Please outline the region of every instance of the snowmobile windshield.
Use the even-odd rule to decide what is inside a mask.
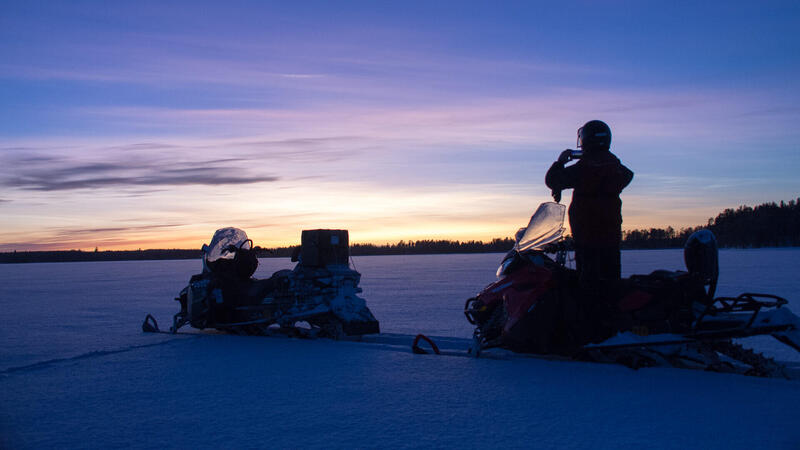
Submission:
[[[542,203],[531,218],[529,223],[521,237],[518,232],[514,249],[520,252],[532,250],[542,250],[546,245],[560,241],[565,230],[563,226],[566,208],[565,205],[552,202]]]
[[[241,229],[230,227],[220,229],[215,232],[210,245],[204,245],[203,249],[205,253],[206,261],[213,262],[222,259],[233,259],[237,250],[241,248],[246,249],[250,249],[252,245],[252,241],[248,238],[246,233]]]

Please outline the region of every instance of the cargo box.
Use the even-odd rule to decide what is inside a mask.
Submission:
[[[301,237],[300,261],[304,266],[313,267],[322,267],[332,264],[349,264],[349,239],[347,230],[340,230],[319,229],[315,230],[303,230]]]

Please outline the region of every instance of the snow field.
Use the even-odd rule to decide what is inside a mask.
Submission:
[[[634,371],[619,366],[504,356],[476,359],[452,356],[412,355],[399,337],[352,342],[244,337],[205,332],[178,336],[143,334],[138,326],[149,311],[165,329],[178,305],[170,300],[199,268],[197,261],[0,265],[0,404],[0,448],[212,448],[498,448],[798,448],[800,432],[797,428],[800,382],[661,368]],[[356,269],[363,274],[364,297],[386,333],[455,336],[438,341],[458,348],[472,332],[461,312],[463,301],[491,280],[501,255],[440,255],[355,258]],[[800,265],[800,250],[723,250],[719,294],[730,295],[746,290],[787,296],[797,306],[799,283],[793,274]],[[623,252],[623,270],[644,273],[656,268],[681,269],[680,251],[635,252]],[[285,260],[263,260],[257,277],[291,265]],[[781,349],[767,338],[768,350]]]

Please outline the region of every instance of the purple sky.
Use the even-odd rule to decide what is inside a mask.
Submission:
[[[224,2],[4,2],[0,11],[0,250],[197,247],[222,225],[242,227],[262,246],[294,244],[303,228],[348,228],[354,242],[382,242],[423,238],[486,239],[512,236],[550,192],[543,185],[544,172],[562,149],[575,146],[575,130],[588,119],[603,119],[614,132],[612,149],[637,175],[623,195],[624,228],[699,225],[724,208],[799,197],[800,88],[800,4],[793,2],[669,2],[558,2]]]

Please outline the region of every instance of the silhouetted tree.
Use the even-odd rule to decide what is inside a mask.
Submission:
[[[781,201],[779,205],[774,202],[766,203],[753,207],[743,205],[736,209],[728,208],[714,218],[709,218],[705,227],[701,226],[683,229],[677,233],[670,226],[665,230],[654,228],[648,229],[624,231],[622,247],[626,249],[661,248],[681,248],[690,234],[702,228],[708,228],[715,234],[721,247],[761,247],[800,246],[800,199],[787,202]]]

